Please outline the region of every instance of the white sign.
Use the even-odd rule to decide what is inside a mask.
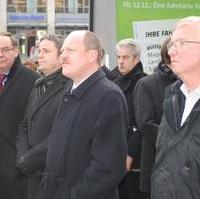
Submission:
[[[133,22],[134,38],[137,41],[141,44],[142,49],[141,60],[143,64],[144,70],[146,73],[151,74],[158,65],[160,61],[160,51],[162,43],[166,38],[172,34],[172,30],[175,24],[179,19],[164,19],[166,20],[161,20],[141,21]]]

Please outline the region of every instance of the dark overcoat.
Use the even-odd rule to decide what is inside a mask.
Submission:
[[[46,155],[48,143],[48,138],[51,131],[52,124],[62,95],[63,95],[63,89],[65,85],[69,79],[65,78],[62,74],[62,72],[59,68],[59,70],[52,74],[46,77],[39,79],[33,89],[30,96],[24,120],[21,123],[19,127],[19,132],[17,142],[17,153],[18,159],[23,158],[23,166],[21,170],[24,174],[28,176],[28,199],[35,199],[39,197],[41,190],[41,181],[45,166],[46,166]],[[40,93],[43,91],[40,89],[45,89],[44,93],[40,97]]]
[[[26,180],[24,176],[17,170],[16,165],[16,138],[18,131],[18,126],[20,122],[23,118],[29,95],[36,79],[38,78],[38,75],[29,69],[24,67],[21,63],[19,57],[17,57],[9,74],[8,79],[5,86],[0,94],[0,155],[1,159],[0,164],[0,198],[5,199],[25,199],[26,193]]]
[[[133,134],[132,127],[136,127],[136,124],[134,110],[134,91],[137,81],[147,75],[143,72],[143,67],[141,62],[139,62],[128,74],[124,75],[119,74],[117,78],[116,78],[114,82],[121,88],[126,98],[128,106],[129,118],[129,129],[127,135],[128,133],[128,155],[132,157],[134,157],[134,169],[138,169],[139,168],[140,158],[140,152],[139,150],[141,147],[140,135],[139,137],[138,134]],[[127,174],[119,186],[120,198],[124,199],[124,198],[128,199],[134,197],[138,197],[139,193],[138,182],[139,184],[139,177],[138,173],[130,171]]]
[[[180,126],[181,113],[183,108],[183,94],[180,90],[181,82],[176,82],[168,87],[166,91],[166,96],[163,105],[163,116],[159,127],[156,145],[156,153],[155,166],[153,170],[152,179],[152,199],[199,199],[200,195],[200,177],[199,173],[200,169],[200,100],[197,101],[191,111],[184,123]]]
[[[171,70],[164,64],[160,63],[157,71],[153,74],[143,78],[139,80],[135,88],[134,99],[134,105],[135,115],[137,127],[142,135],[141,163],[140,182],[140,189],[144,192],[150,192],[150,181],[152,170],[154,165],[155,157],[155,144],[157,136],[158,127],[160,123],[163,111],[163,103],[165,90],[167,86],[173,83],[176,79]]]
[[[119,74],[115,80],[114,81],[122,90],[126,98],[127,103],[128,107],[129,117],[129,126],[136,126],[134,110],[134,106],[133,102],[134,98],[134,89],[138,80],[145,76],[147,76],[146,75],[143,70],[143,67],[141,62],[139,62],[128,74],[124,75]]]
[[[127,122],[128,118],[126,102],[123,94],[118,87],[105,77],[105,75],[100,69],[86,80],[70,94],[70,88],[67,89],[53,125],[52,132],[47,157],[47,172],[44,178],[44,194],[43,198],[50,199],[117,199],[118,195],[117,186],[125,173],[126,148],[127,148],[126,140]]]

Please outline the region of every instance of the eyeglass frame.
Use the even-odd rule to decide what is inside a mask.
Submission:
[[[6,48],[8,47],[4,48],[0,48],[0,51],[2,55],[5,55],[8,54],[12,49],[13,51],[14,47]]]
[[[186,43],[191,44],[189,43],[194,44],[200,44],[200,41],[185,40],[175,40],[177,41],[169,42],[167,45],[168,52],[174,45],[176,49],[180,49],[185,45],[183,44],[188,44]]]

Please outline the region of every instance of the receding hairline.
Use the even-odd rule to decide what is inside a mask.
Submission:
[[[102,54],[102,50],[103,48],[102,43],[99,37],[94,33],[88,30],[78,30],[71,32],[66,38],[64,42],[64,44],[67,39],[75,38],[73,39],[79,39],[79,41],[81,41],[86,51],[87,50],[96,50],[98,53],[98,63],[102,62],[101,61]]]
[[[17,41],[13,34],[9,32],[0,32],[0,36],[2,37],[6,37],[10,39],[11,44],[15,47],[19,46],[18,45]]]
[[[198,24],[200,27],[200,17],[198,16],[191,16],[183,18],[176,23],[174,27],[174,31],[179,28],[183,26],[186,26]]]

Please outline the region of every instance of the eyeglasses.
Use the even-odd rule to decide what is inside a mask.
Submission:
[[[4,48],[0,49],[1,54],[4,55],[8,54],[12,49],[13,51],[13,48]]]
[[[184,40],[175,40],[177,41],[170,42],[168,43],[167,48],[169,50],[173,47],[177,48],[175,49],[179,49],[184,48],[182,47],[186,44],[200,44],[200,41],[196,41]]]

